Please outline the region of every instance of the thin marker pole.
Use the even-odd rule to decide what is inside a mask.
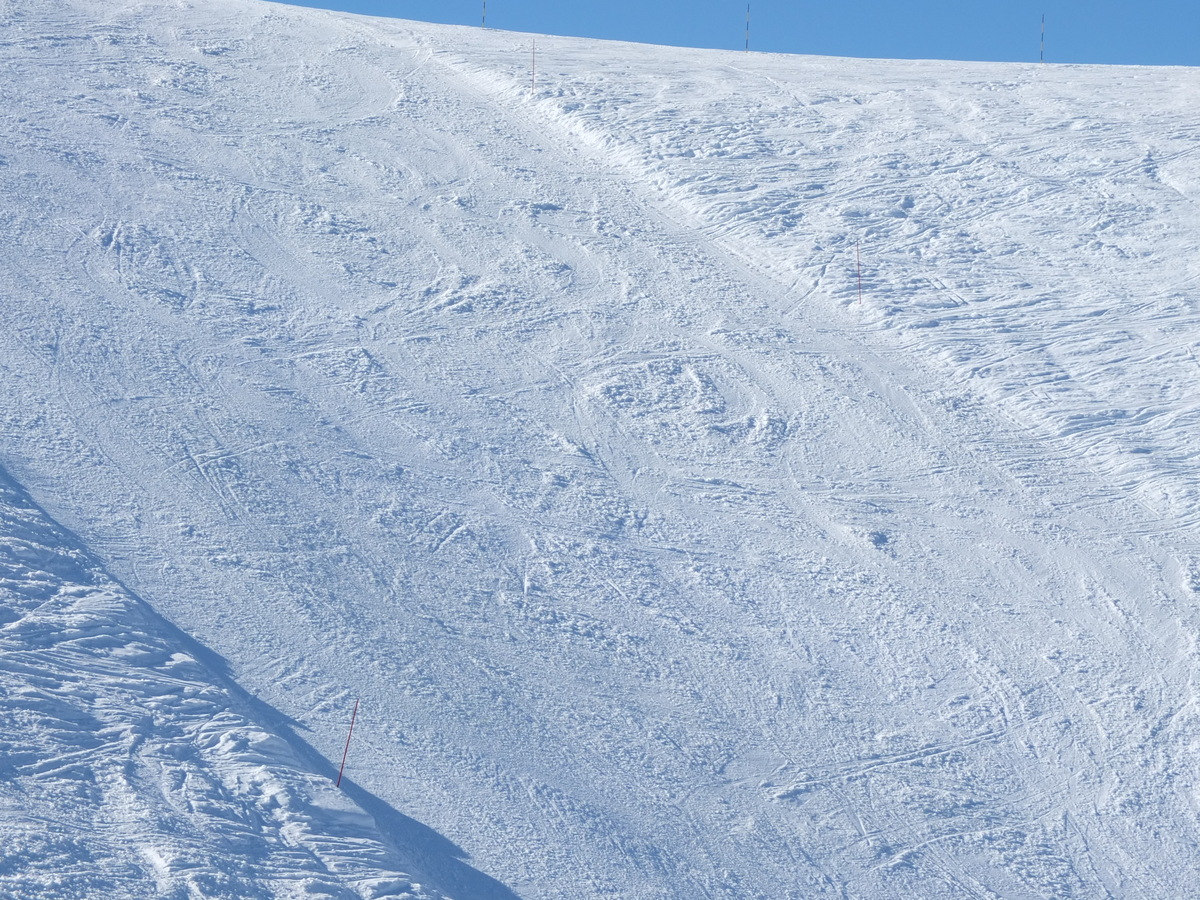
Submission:
[[[748,53],[749,48],[750,26],[750,3],[747,4],[746,20],[745,43],[745,49]]]
[[[1041,30],[1040,62],[1045,63],[1044,53],[1045,43],[1045,16],[1044,13],[1042,17]]]
[[[861,305],[863,297],[861,259],[860,246],[860,242],[856,240],[856,257],[857,265],[858,287],[858,304]]]
[[[359,700],[356,699],[343,756],[343,757],[335,787],[340,787],[340,785],[345,767],[354,726],[359,705]]]
[[[486,29],[486,0],[483,0],[482,25],[482,27]]]

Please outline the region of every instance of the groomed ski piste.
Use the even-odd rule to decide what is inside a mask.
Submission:
[[[840,59],[678,49],[538,36],[535,78],[530,35],[350,16],[246,0],[0,0],[0,238],[0,896],[18,898],[451,898],[455,900],[808,900],[812,898],[1183,898],[1200,894],[1200,477],[1200,136],[1200,70]],[[355,701],[360,705],[342,784],[336,784]]]

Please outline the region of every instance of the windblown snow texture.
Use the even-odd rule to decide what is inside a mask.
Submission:
[[[0,462],[17,482],[4,493],[0,890],[23,896],[451,896],[461,900],[1186,897],[1200,892],[1197,753],[1200,571],[1195,383],[1200,371],[1200,148],[1197,70],[861,61],[680,50],[539,37],[537,87],[529,82],[530,36],[345,16],[246,0],[1,2],[0,238]],[[354,700],[362,701],[343,792],[332,790]]]
[[[4,834],[0,891],[6,897],[260,897],[297,896],[426,898],[419,886],[397,875],[398,862],[370,817],[348,800],[277,734],[252,720],[248,701],[197,658],[195,646],[128,593],[17,488],[0,474],[0,817]]]

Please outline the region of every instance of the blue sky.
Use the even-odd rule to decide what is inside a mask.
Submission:
[[[871,57],[1037,61],[1041,16],[1047,16],[1046,55],[1049,62],[1200,66],[1200,3],[1195,0],[1004,0],[989,3],[982,0],[848,0],[822,4],[789,0],[751,0],[751,50]],[[488,0],[488,26],[501,29],[702,47],[741,49],[744,42],[746,0],[664,0],[655,3],[630,0]],[[480,25],[483,0],[288,0],[299,5],[454,24]]]

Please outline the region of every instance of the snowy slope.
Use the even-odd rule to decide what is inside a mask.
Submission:
[[[101,793],[66,803],[117,823],[87,846],[110,884],[134,877],[129,847],[260,836],[239,876],[267,896],[337,872],[344,890],[414,877],[455,898],[1176,897],[1197,891],[1196,648],[1200,555],[1194,527],[1199,193],[1195,71],[874,62],[729,54],[539,38],[537,84],[531,86],[529,36],[355,18],[244,0],[116,2],[31,0],[0,5],[4,107],[0,463],[155,613],[146,630],[166,659],[191,639],[227,660],[229,675],[204,674],[247,730],[276,731],[261,777],[294,785],[311,847],[365,840],[378,855],[332,863],[273,845],[228,774],[245,763],[188,751],[181,763],[231,808],[227,826],[168,817],[180,798],[133,775],[109,779],[164,818],[132,823]],[[362,701],[345,804],[370,810],[350,831],[323,799],[354,698]],[[144,737],[152,757],[199,740],[187,716],[174,712]],[[152,683],[170,673],[105,658],[113,684]],[[34,800],[6,803],[0,827],[30,834]],[[0,873],[52,870],[51,848],[21,863],[0,855]],[[145,721],[146,695],[127,697],[104,722]],[[81,762],[102,781],[121,758],[116,750]],[[54,743],[36,730],[25,753]]]
[[[5,897],[263,897],[296,896],[424,898],[430,896],[398,872],[398,860],[373,820],[317,771],[274,728],[253,721],[252,704],[196,656],[190,642],[138,602],[16,486],[0,475],[0,756],[0,819],[4,831],[0,891]]]

